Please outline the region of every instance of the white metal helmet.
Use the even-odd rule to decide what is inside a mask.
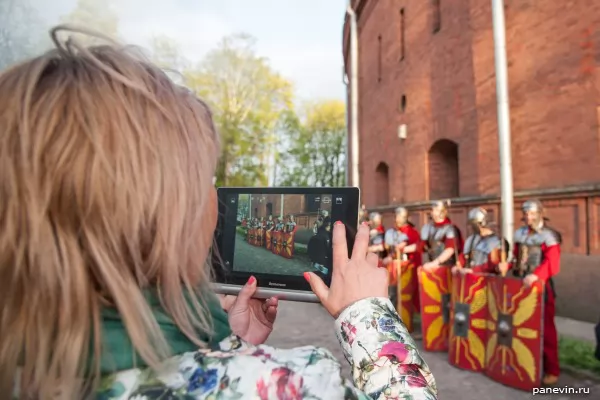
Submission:
[[[486,226],[488,222],[487,219],[488,214],[486,210],[484,208],[480,207],[476,207],[476,208],[471,209],[468,214],[468,221],[473,224],[475,224],[481,226]]]

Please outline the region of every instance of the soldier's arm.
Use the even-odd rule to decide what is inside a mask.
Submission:
[[[560,269],[560,255],[561,253],[559,244],[555,244],[550,246],[546,246],[542,249],[543,255],[543,260],[537,268],[533,272],[539,279],[545,282],[550,278],[558,273]]]
[[[377,244],[379,245],[375,245],[369,246],[368,251],[371,252],[375,252],[384,251],[385,249],[383,244]]]
[[[419,246],[418,247],[418,243],[413,243],[415,244],[408,245],[403,248],[403,253],[410,254],[408,253],[413,253],[417,251]]]
[[[467,261],[465,256],[464,253],[462,253],[458,255],[458,262],[460,265],[460,267],[464,267],[466,265]]]
[[[436,258],[438,259],[434,260],[437,264],[441,264],[445,262],[453,256],[455,252],[454,248],[448,247],[444,249],[444,251]]]
[[[436,263],[441,264],[445,262],[449,259],[455,254],[456,250],[455,250],[458,243],[456,239],[456,234],[454,228],[450,228],[444,240],[444,246],[445,248],[442,253],[438,256],[436,260],[434,260]]]
[[[421,238],[419,233],[416,229],[412,228],[414,229],[409,230],[407,236],[408,237],[408,241],[403,249],[403,253],[407,254],[416,252],[420,249]]]
[[[488,256],[487,262],[481,265],[473,267],[473,272],[482,273],[498,273],[498,266],[500,262],[500,249],[493,249]]]

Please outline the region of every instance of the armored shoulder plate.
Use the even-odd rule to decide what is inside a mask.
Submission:
[[[469,236],[465,242],[463,249],[463,253],[466,254],[467,254],[472,251],[473,243],[477,242],[478,238],[481,237],[477,234],[475,234],[470,236]]]
[[[385,245],[388,246],[394,246],[399,245],[404,242],[408,242],[408,236],[394,228],[391,228],[386,231],[385,236]]]
[[[441,229],[443,232],[445,238],[450,239],[456,239],[458,235],[457,236],[456,228],[451,224],[445,224]]]
[[[426,223],[421,229],[421,234],[420,232],[421,240],[424,241],[428,241],[433,229],[433,225],[430,223]]]
[[[547,246],[560,245],[562,242],[562,235],[557,231],[549,227],[545,226],[544,227],[540,233],[542,235],[544,242]]]
[[[500,249],[502,247],[502,243],[500,238],[495,234],[493,234],[484,238],[483,242],[485,243],[486,248],[488,248],[490,252],[496,249]]]
[[[525,226],[526,227],[520,227],[515,233],[514,238],[514,242],[517,243],[524,243],[526,240],[528,235],[529,229],[529,228]]]

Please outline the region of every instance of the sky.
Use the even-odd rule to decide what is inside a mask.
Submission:
[[[273,68],[294,83],[298,100],[329,99],[344,100],[346,88],[343,83],[342,32],[346,0],[119,0],[114,2],[113,8],[119,16],[119,29],[123,40],[129,43],[145,46],[152,35],[165,35],[178,42],[186,58],[192,61],[200,60],[205,53],[215,47],[222,37],[236,33],[248,33],[257,39],[257,54],[269,59]],[[62,15],[68,14],[75,6],[77,0],[30,0],[47,22],[51,24],[56,23]]]

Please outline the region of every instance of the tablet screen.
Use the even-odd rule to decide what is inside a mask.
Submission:
[[[224,192],[220,189],[219,198],[222,203],[220,209],[222,213],[218,230],[219,251],[225,268],[233,276],[245,276],[249,275],[277,277],[282,280],[281,287],[289,287],[290,279],[302,279],[304,272],[312,272],[321,276],[324,280],[329,281],[331,273],[332,239],[332,230],[334,222],[338,220],[355,227],[358,210],[357,190],[355,195],[346,192],[347,188],[331,191],[311,189],[309,193],[290,193],[287,187],[287,192],[275,193],[273,188],[262,191],[245,191],[241,188],[237,191],[229,188]],[[272,278],[270,286],[278,286]],[[305,191],[309,189],[296,189]]]

